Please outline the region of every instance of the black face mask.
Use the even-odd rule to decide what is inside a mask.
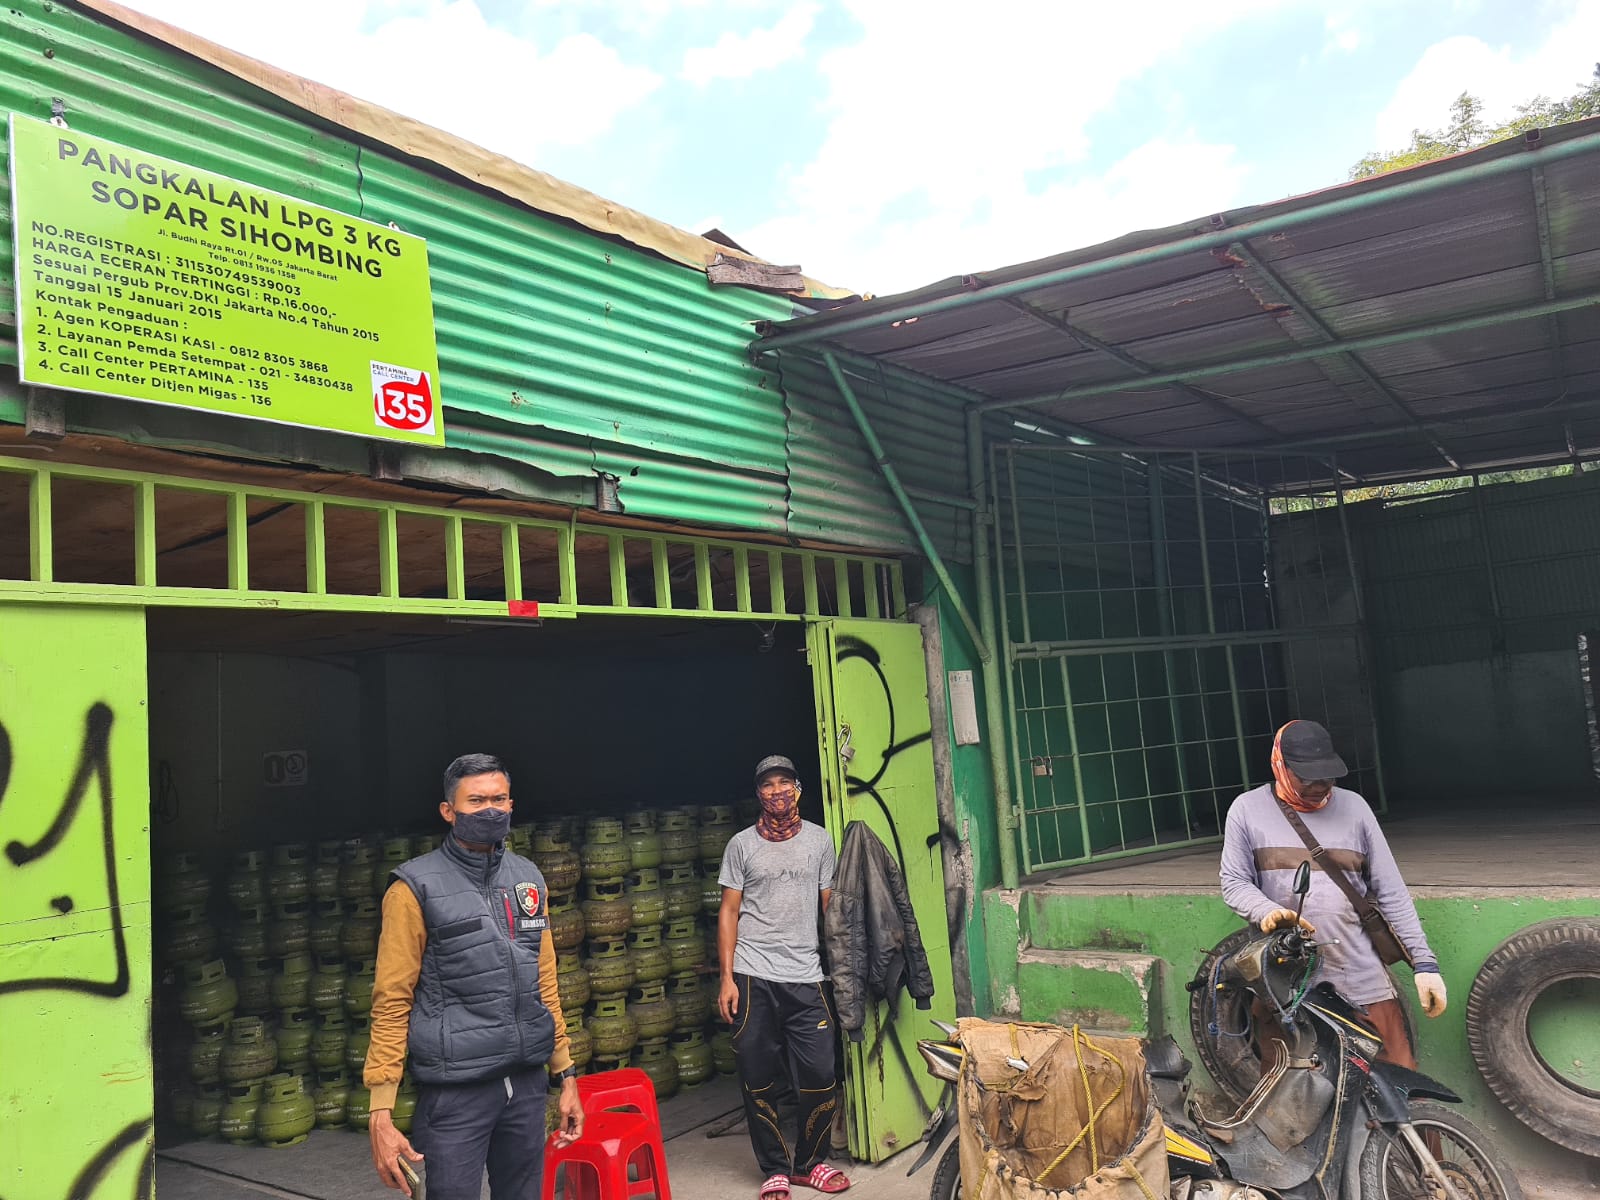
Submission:
[[[458,812],[455,817],[453,828],[457,840],[466,843],[495,846],[503,842],[509,833],[511,814],[509,810],[487,808],[472,813]]]

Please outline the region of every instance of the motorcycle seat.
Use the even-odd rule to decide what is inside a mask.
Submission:
[[[1144,1050],[1147,1073],[1153,1078],[1180,1081],[1188,1077],[1192,1069],[1192,1064],[1183,1054],[1180,1048],[1170,1034],[1147,1043]]]

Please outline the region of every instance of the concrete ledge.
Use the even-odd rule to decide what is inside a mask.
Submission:
[[[1162,1028],[1160,995],[1161,959],[1138,952],[1099,950],[1054,950],[1025,945],[1018,950],[1017,967],[1020,1018],[1080,1027],[1110,1036],[1159,1036]]]

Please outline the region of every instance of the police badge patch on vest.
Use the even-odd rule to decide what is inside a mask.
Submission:
[[[515,884],[515,893],[518,904],[524,916],[517,921],[516,925],[518,932],[540,932],[548,928],[548,919],[542,910],[544,900],[537,886],[529,881]]]

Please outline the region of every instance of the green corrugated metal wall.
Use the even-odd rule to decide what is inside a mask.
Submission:
[[[1587,471],[1580,476],[1483,486],[1477,496],[1471,488],[1435,498],[1400,504],[1363,503],[1350,506],[1351,529],[1367,592],[1369,621],[1380,659],[1388,670],[1480,659],[1494,654],[1573,649],[1578,631],[1600,622],[1600,475]]]
[[[885,549],[917,550],[916,542],[900,510],[879,473],[821,357],[800,350],[779,355],[778,371],[789,412],[789,439],[791,532],[798,536],[828,538]],[[847,364],[840,364],[901,479],[908,487],[963,494],[967,491],[963,405],[960,400],[892,375]],[[918,513],[941,555],[955,562],[972,562],[969,512],[926,500],[917,502]]]
[[[1401,808],[1421,800],[1520,803],[1532,795],[1560,799],[1596,795],[1578,667],[1577,635],[1600,626],[1600,475],[1587,471],[1578,476],[1491,485],[1404,503],[1365,502],[1348,507],[1356,557],[1364,582],[1390,794]]]
[[[742,289],[713,289],[703,274],[577,229],[419,168],[396,153],[365,146],[230,76],[66,7],[37,0],[19,0],[0,13],[0,108],[47,117],[54,96],[64,99],[69,123],[100,135],[419,234],[429,239],[449,446],[525,460],[558,475],[585,475],[595,468],[618,474],[628,512],[727,528],[783,532],[789,531],[787,421],[774,376],[750,363],[745,352],[755,321],[790,316],[790,301]],[[0,197],[0,363],[15,363],[9,195]],[[897,545],[893,537],[870,537],[872,519],[831,527],[806,514],[795,532],[833,539]],[[835,475],[843,472],[836,455],[826,466]]]

